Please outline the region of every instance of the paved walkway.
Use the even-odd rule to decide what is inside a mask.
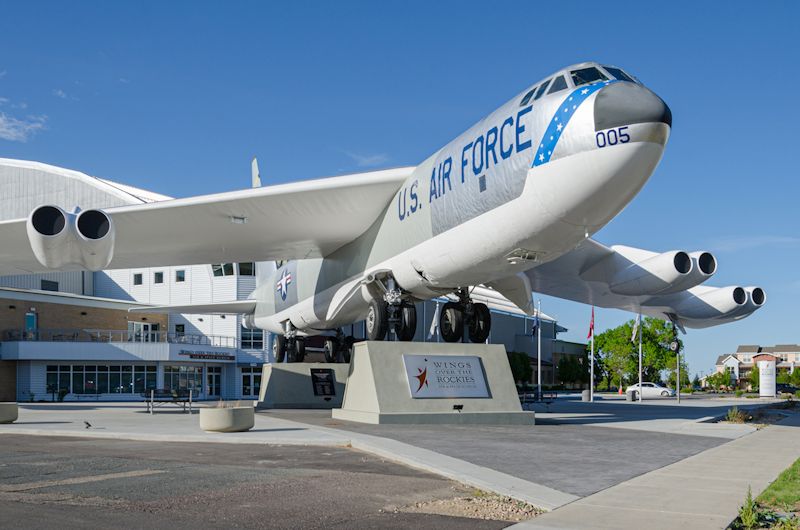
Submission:
[[[800,457],[800,414],[796,413],[780,423],[643,475],[574,502],[529,521],[513,526],[516,530],[535,529],[637,529],[646,528],[650,530],[678,528],[682,530],[724,528],[735,518],[750,486],[754,497],[762,491],[786,468]]]

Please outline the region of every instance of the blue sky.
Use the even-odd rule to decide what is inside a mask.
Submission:
[[[768,291],[768,306],[743,322],[692,332],[686,337],[686,352],[692,373],[711,370],[716,355],[733,351],[739,343],[799,343],[794,304],[800,293],[800,223],[798,219],[798,105],[789,97],[800,85],[800,46],[795,39],[800,2],[604,2],[541,3],[529,2],[4,2],[0,22],[0,156],[42,161],[179,197],[248,187],[250,157],[259,157],[263,179],[272,183],[401,165],[414,165],[529,84],[566,65],[585,60],[611,62],[632,71],[670,105],[675,121],[665,157],[649,183],[629,207],[595,237],[606,244],[625,244],[657,250],[706,249],[716,252],[720,267],[712,285],[761,285]],[[583,340],[591,308],[545,297],[542,308],[570,329],[564,339]],[[597,310],[598,331],[631,317],[619,311]]]

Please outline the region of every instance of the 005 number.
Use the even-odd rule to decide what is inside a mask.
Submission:
[[[619,143],[628,143],[630,140],[630,136],[627,131],[628,125],[613,129],[609,129],[605,131],[600,131],[596,133],[596,143],[599,148],[615,145]]]

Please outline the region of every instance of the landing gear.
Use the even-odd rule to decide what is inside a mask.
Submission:
[[[465,289],[458,291],[459,301],[446,303],[442,309],[440,316],[439,327],[442,338],[447,342],[454,343],[464,338],[464,330],[465,326],[470,341],[474,343],[483,343],[488,339],[491,327],[491,314],[488,307],[482,303],[476,303],[471,301]]]
[[[417,322],[416,308],[413,302],[406,299],[408,296],[396,284],[393,278],[389,276],[384,280],[376,280],[375,284],[379,287],[382,293],[371,301],[366,318],[367,340],[385,340],[387,332],[392,329],[399,341],[412,341],[415,334]]]
[[[276,363],[291,362],[302,362],[305,357],[305,338],[296,335],[296,331],[292,325],[287,322],[286,326],[286,330],[284,334],[277,334],[274,336],[272,348],[274,358]]]
[[[324,358],[326,363],[334,363],[341,362],[348,363],[350,362],[353,345],[355,341],[352,336],[345,337],[339,330],[336,336],[326,338],[324,344]]]

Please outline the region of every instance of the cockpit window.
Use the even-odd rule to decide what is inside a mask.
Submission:
[[[548,94],[552,94],[559,91],[563,90],[567,88],[567,84],[565,79],[563,75],[554,79],[549,91],[548,90]]]
[[[538,87],[535,87],[528,92],[527,92],[520,102],[520,106],[525,106],[531,99],[535,92],[537,88]]]
[[[620,69],[615,67],[608,66],[604,66],[605,70],[618,80],[624,81],[635,82],[633,78]]]
[[[571,71],[571,74],[573,82],[576,87],[591,83],[608,79],[601,71],[594,67],[580,69]]]
[[[550,83],[550,79],[542,84],[537,92],[535,97],[534,100],[538,100],[544,93]]]

